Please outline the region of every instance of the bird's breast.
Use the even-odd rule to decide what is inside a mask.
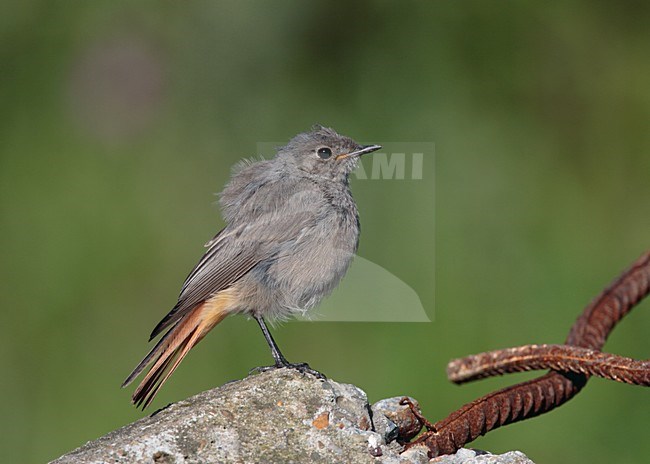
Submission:
[[[340,209],[327,207],[317,213],[313,221],[302,229],[296,238],[286,243],[285,247],[280,250],[268,268],[268,276],[277,292],[280,305],[288,308],[301,309],[310,309],[316,305],[336,287],[347,271],[356,251],[359,233],[359,223],[355,208]]]

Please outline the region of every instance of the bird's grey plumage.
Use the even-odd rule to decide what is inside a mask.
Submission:
[[[363,146],[329,128],[315,126],[312,131],[299,134],[278,150],[273,159],[254,162],[246,161],[238,164],[229,183],[221,193],[220,204],[226,225],[206,246],[207,250],[185,281],[176,305],[153,330],[151,338],[167,330],[164,336],[134,370],[124,383],[128,384],[150,363],[155,363],[134,394],[133,401],[146,406],[186,354],[207,332],[229,314],[242,313],[253,317],[257,320],[272,351],[277,367],[293,367],[319,375],[305,364],[289,364],[279,350],[265,324],[263,319],[284,319],[298,311],[303,312],[315,306],[334,289],[348,269],[358,244],[359,230],[358,211],[348,186],[348,175],[357,165],[359,155],[377,150],[379,146]]]
[[[244,161],[236,166],[231,180],[220,195],[220,206],[227,226],[209,242],[207,251],[185,281],[177,305],[152,332],[151,339],[174,323],[195,306],[217,292],[235,284],[242,290],[241,312],[253,315],[261,314],[270,319],[285,318],[293,312],[311,309],[337,285],[347,270],[358,245],[359,223],[357,208],[348,186],[348,175],[357,165],[358,159],[354,157],[337,162],[333,159],[321,160],[317,155],[318,148],[329,147],[336,154],[350,153],[361,148],[358,143],[327,128],[316,126],[313,131],[299,134],[278,150],[276,158],[256,162]]]

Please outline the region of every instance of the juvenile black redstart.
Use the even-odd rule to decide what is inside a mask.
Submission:
[[[348,269],[358,245],[359,229],[358,209],[350,191],[348,177],[358,163],[360,156],[381,149],[378,145],[361,145],[329,128],[314,126],[311,131],[297,135],[278,151],[273,159],[254,162],[242,161],[235,167],[232,178],[220,195],[220,204],[226,225],[206,246],[207,250],[185,281],[177,303],[152,331],[150,340],[166,330],[163,336],[123,383],[123,387],[132,382],[149,364],[153,365],[133,394],[132,401],[137,406],[146,407],[189,351],[216,325],[230,314],[240,313],[254,318],[258,323],[271,349],[276,367],[292,368],[320,376],[306,364],[291,364],[283,356],[265,324],[265,320],[285,319],[298,312],[303,312],[315,306],[336,287]]]

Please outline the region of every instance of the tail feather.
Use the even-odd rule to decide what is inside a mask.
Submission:
[[[123,388],[129,385],[144,369],[148,365],[152,362],[154,358],[162,352],[168,345],[170,341],[169,338],[173,329],[173,328],[166,333],[149,352],[140,362],[129,375],[122,384],[121,387]]]
[[[133,402],[138,407],[146,408],[154,398],[158,391],[175,370],[191,348],[197,344],[204,337],[205,331],[202,336],[200,330],[195,330],[174,351],[172,355],[167,358],[161,366],[143,388],[137,388],[133,396]],[[169,366],[173,359],[173,365]]]
[[[157,362],[150,370],[133,394],[132,399],[133,404],[137,407],[142,407],[143,411],[149,405],[156,395],[159,390],[176,368],[191,346],[188,348],[191,338],[187,338],[182,340],[179,346],[162,354],[160,359]],[[173,360],[173,366],[169,368]]]
[[[215,297],[200,304],[170,328],[156,345],[136,367],[123,383],[123,387],[132,382],[150,363],[154,364],[134,392],[131,401],[138,407],[146,408],[154,398],[159,390],[175,370],[186,355],[213,327],[223,320],[228,313],[226,305],[228,298]]]
[[[139,407],[142,402],[141,399],[145,399],[143,395],[138,396],[137,393],[138,392],[152,391],[152,389],[156,384],[157,381],[168,368],[175,356],[170,356],[165,359],[163,363],[157,371],[150,378],[143,380],[134,394],[132,399],[134,404]]]

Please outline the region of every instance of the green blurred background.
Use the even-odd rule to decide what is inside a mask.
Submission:
[[[363,387],[372,401],[405,393],[417,398],[432,421],[481,394],[531,376],[516,375],[456,388],[445,380],[444,367],[450,358],[494,348],[537,342],[561,342],[584,305],[650,245],[649,11],[648,2],[369,2],[54,2],[21,0],[0,4],[0,279],[3,317],[0,332],[1,449],[6,462],[41,463],[144,415],[128,403],[132,388],[120,390],[120,382],[146,351],[149,330],[173,305],[183,280],[202,252],[201,245],[223,226],[212,194],[222,189],[236,160],[255,154],[257,142],[284,141],[318,121],[364,142],[435,142],[436,155],[425,158],[423,181],[351,181],[364,224],[359,254],[389,271],[416,290],[433,323],[287,323],[274,332],[288,359],[307,361],[334,379]],[[650,451],[648,390],[595,379],[576,399],[548,415],[499,429],[471,445],[497,452],[520,448],[538,462],[645,462]],[[151,410],[247,374],[249,368],[271,362],[268,350],[256,324],[241,317],[227,320],[193,351],[161,392]],[[607,351],[647,359],[650,312],[646,301],[612,334]]]

